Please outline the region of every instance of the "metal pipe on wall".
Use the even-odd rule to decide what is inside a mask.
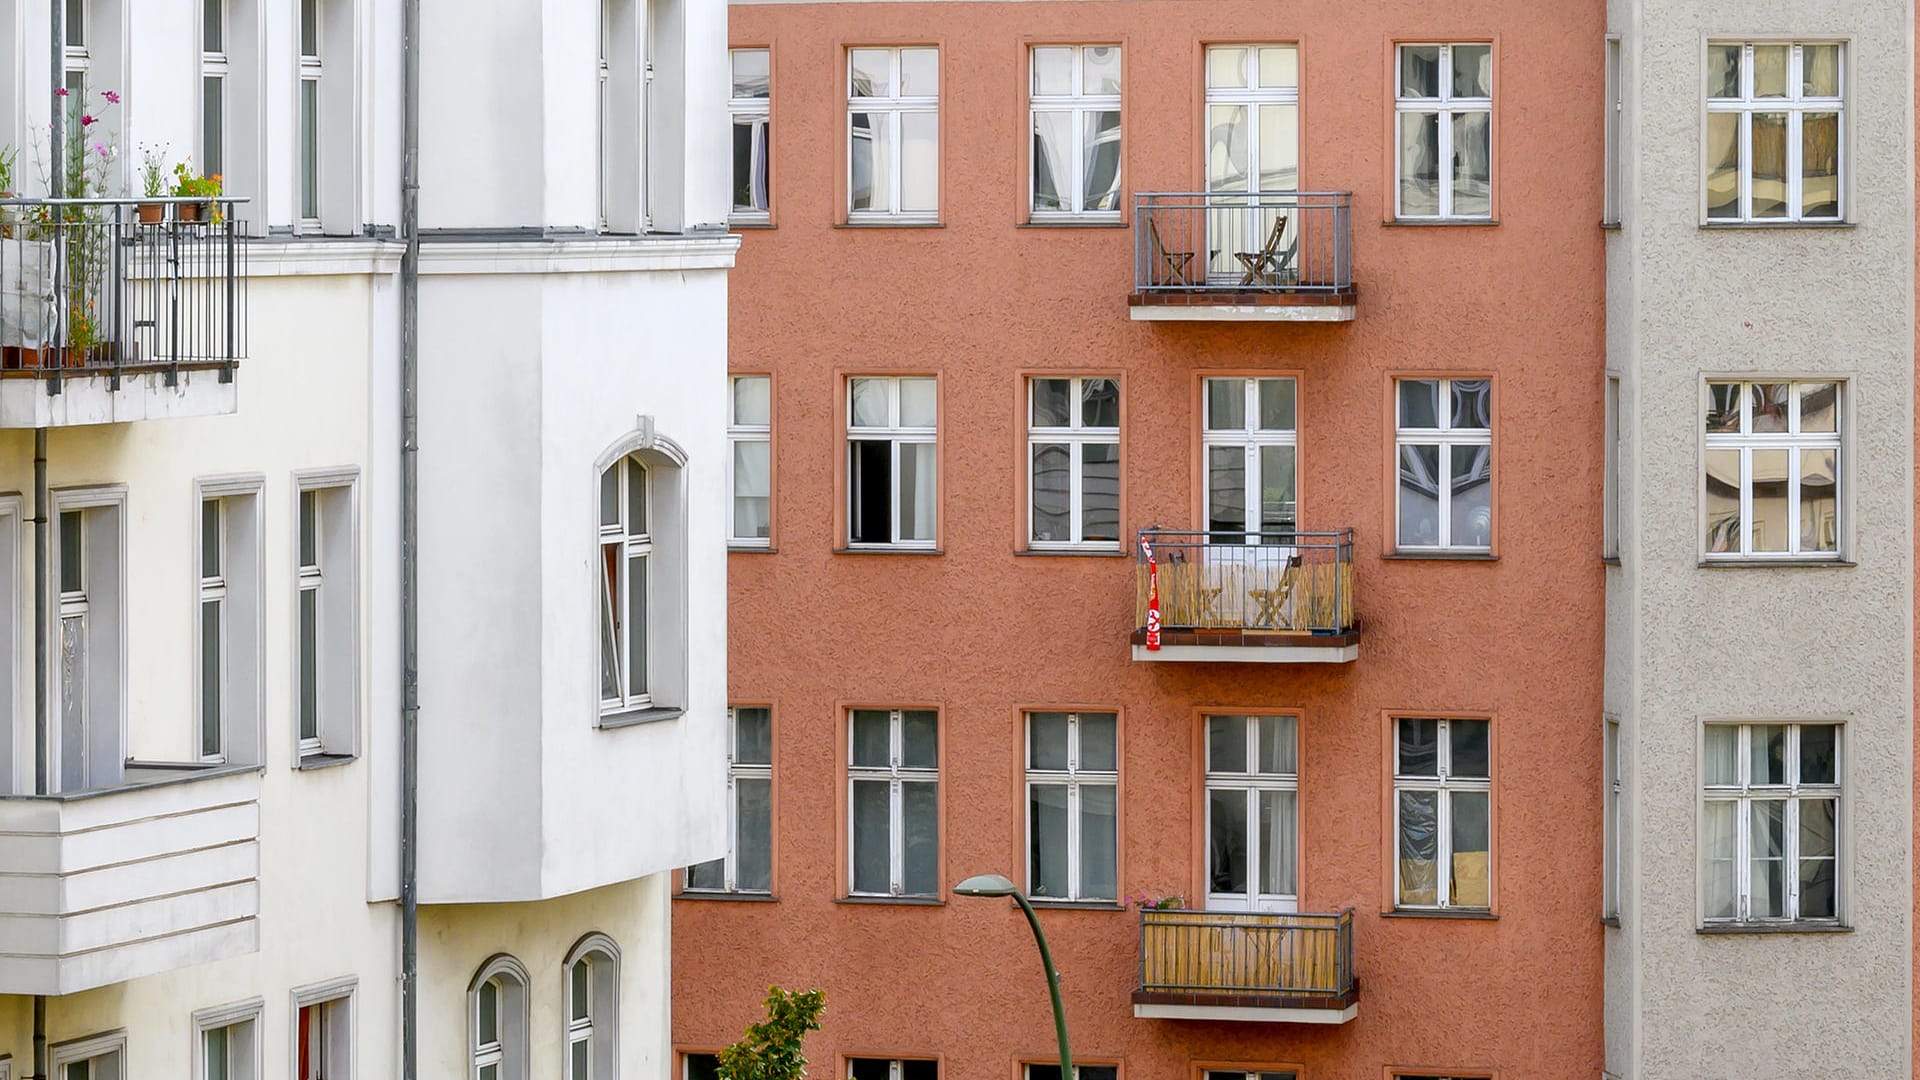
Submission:
[[[402,226],[405,244],[401,268],[400,400],[401,404],[401,565],[400,569],[402,676],[401,734],[400,883],[401,917],[402,1079],[416,1080],[418,1073],[418,913],[417,901],[418,678],[417,465],[418,439],[418,267],[419,263],[418,176],[419,132],[419,0],[403,0],[403,125]]]

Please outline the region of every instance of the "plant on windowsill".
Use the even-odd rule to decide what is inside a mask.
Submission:
[[[20,325],[2,334],[10,344],[18,338],[12,354],[0,359],[2,367],[81,366],[106,360],[117,346],[100,340],[101,306],[107,302],[111,247],[108,225],[114,210],[92,204],[38,204],[30,211],[18,257],[22,260],[18,294]],[[99,91],[98,113],[85,106],[95,96],[82,88],[79,103],[66,104],[73,92],[63,87],[54,92],[69,115],[60,146],[44,146],[36,139],[36,156],[46,188],[55,197],[73,201],[110,198],[119,154],[111,126],[103,123],[108,111],[122,102],[116,90]],[[63,164],[63,181],[59,190],[51,182],[43,149]],[[44,304],[45,319],[26,326],[30,300],[35,309]],[[54,296],[56,262],[65,271],[58,279],[60,296]]]
[[[821,1029],[820,1016],[824,1008],[824,992],[819,990],[793,992],[771,985],[765,1003],[767,1019],[747,1027],[741,1040],[719,1052],[717,1074],[720,1080],[803,1080],[807,1062],[801,1048],[806,1033]]]
[[[174,165],[175,182],[172,194],[177,198],[209,200],[209,202],[193,202],[176,204],[176,219],[183,222],[206,220],[217,223],[221,220],[217,206],[209,206],[210,200],[222,194],[222,178],[220,174],[198,175],[193,172],[189,160]]]
[[[1185,899],[1182,895],[1151,893],[1143,891],[1127,897],[1125,903],[1143,911],[1160,911],[1179,910],[1185,908]]]
[[[140,173],[143,196],[149,199],[164,198],[169,193],[166,178],[166,156],[164,147],[144,146],[142,150],[142,163]],[[161,222],[165,215],[165,204],[158,202],[143,202],[138,205],[136,210],[138,221],[142,224],[153,224]]]

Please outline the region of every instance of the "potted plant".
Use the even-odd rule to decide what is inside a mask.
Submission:
[[[160,199],[167,195],[167,184],[165,175],[166,161],[164,148],[147,147],[142,147],[142,162],[140,173],[143,196],[149,199]],[[164,220],[166,208],[165,204],[157,201],[139,203],[136,210],[138,221],[143,224],[154,224]]]
[[[217,220],[217,213],[209,205],[210,201],[222,193],[222,177],[218,174],[203,176],[194,174],[188,161],[174,165],[175,184],[172,193],[175,198],[197,199],[202,201],[176,204],[176,218],[181,221]]]

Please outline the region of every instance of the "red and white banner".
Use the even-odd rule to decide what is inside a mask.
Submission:
[[[1141,545],[1147,560],[1149,572],[1149,588],[1146,621],[1146,648],[1150,651],[1158,651],[1161,647],[1161,630],[1157,578],[1157,563],[1151,544],[1146,538],[1142,536]]]

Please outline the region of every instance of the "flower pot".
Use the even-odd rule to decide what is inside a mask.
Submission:
[[[197,222],[205,220],[207,204],[198,202],[176,204],[176,220],[183,222]]]
[[[164,203],[138,203],[136,210],[138,222],[142,224],[155,224],[164,221],[166,207]]]

